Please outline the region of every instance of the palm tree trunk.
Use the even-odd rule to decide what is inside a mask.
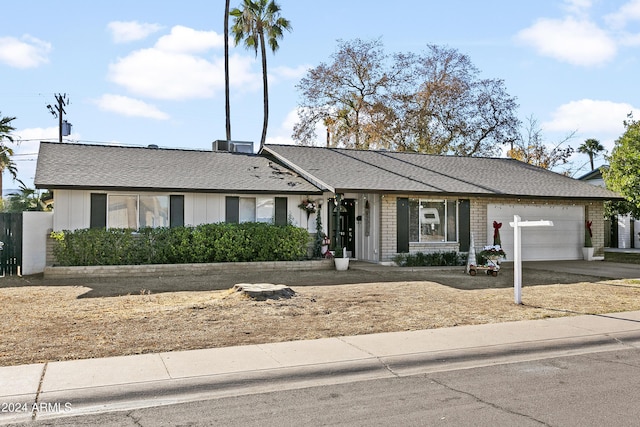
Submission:
[[[590,152],[588,154],[589,156],[591,169],[593,172],[594,168],[594,153]]]
[[[268,103],[268,93],[267,70],[266,47],[265,48],[264,32],[261,30],[259,34],[260,38],[260,43],[262,59],[263,83],[263,95],[264,111],[263,126],[260,144],[260,152],[265,144],[267,131],[269,110]]]
[[[231,140],[231,133],[230,110],[230,98],[229,65],[229,43],[228,39],[229,27],[229,16],[230,0],[226,0],[225,8],[224,27],[224,45],[225,67],[225,104],[226,126],[226,141]]]

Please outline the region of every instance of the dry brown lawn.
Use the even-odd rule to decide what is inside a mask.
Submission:
[[[161,291],[149,290],[151,284],[167,279],[129,279],[129,289],[138,289],[123,295],[88,297],[98,287],[94,284],[83,286],[77,281],[49,283],[45,281],[3,282],[0,288],[0,366],[53,361],[228,346],[396,331],[401,331],[574,315],[640,310],[640,280],[582,281],[563,276],[561,281],[527,286],[523,289],[523,305],[514,305],[512,288],[493,278],[456,277],[456,287],[446,281],[404,280],[393,281],[381,277],[381,282],[354,284],[314,286],[291,286],[296,293],[292,298],[257,301],[229,290],[187,290],[169,291],[165,285]],[[184,285],[186,277],[172,279]]]

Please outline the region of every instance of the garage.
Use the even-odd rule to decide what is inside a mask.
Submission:
[[[568,205],[504,204],[488,204],[487,209],[487,239],[489,243],[493,242],[493,220],[503,224],[500,233],[503,248],[507,255],[507,261],[513,261],[514,252],[513,243],[514,239],[513,230],[508,224],[513,221],[514,215],[519,215],[523,221],[548,220],[553,221],[554,227],[522,228],[522,256],[524,261],[555,260],[569,260],[582,259],[582,248],[584,241],[584,207]]]

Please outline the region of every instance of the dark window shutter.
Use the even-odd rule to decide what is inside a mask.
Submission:
[[[90,228],[106,228],[107,214],[107,194],[91,193],[90,220]]]
[[[226,197],[225,218],[225,222],[230,223],[239,223],[239,197],[233,197],[229,196]]]
[[[409,202],[408,198],[397,198],[397,253],[409,253]]]
[[[285,197],[275,197],[275,225],[287,225],[288,213],[288,204],[287,206],[288,199]]]
[[[458,213],[458,228],[459,250],[461,252],[468,252],[470,245],[470,200],[459,200]]]
[[[184,195],[170,195],[170,228],[184,226]]]

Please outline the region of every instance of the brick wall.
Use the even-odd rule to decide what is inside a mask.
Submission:
[[[381,261],[391,261],[397,253],[397,229],[396,225],[397,221],[397,198],[402,197],[408,197],[399,195],[395,196],[383,195],[381,198]]]
[[[47,236],[46,243],[46,266],[51,266],[55,265],[56,262],[55,257],[53,254],[53,248],[55,240],[53,239],[49,236]]]
[[[586,219],[592,221],[594,254],[601,257],[604,253],[604,206],[602,201],[566,200],[543,199],[529,200],[514,198],[470,198],[470,230],[473,234],[476,248],[492,243],[487,235],[487,204],[538,204],[543,203],[561,206],[565,205],[584,206]],[[397,198],[420,198],[420,196],[405,194],[407,195],[382,195],[381,224],[381,261],[391,261],[397,254],[397,237],[396,233],[397,209]],[[442,244],[416,243],[410,243],[410,252],[430,252],[458,250],[458,244],[446,243]]]
[[[604,246],[605,242],[604,225],[604,204],[601,202],[586,202],[585,217],[587,221],[592,221],[592,242],[594,249],[594,256],[604,256]]]

